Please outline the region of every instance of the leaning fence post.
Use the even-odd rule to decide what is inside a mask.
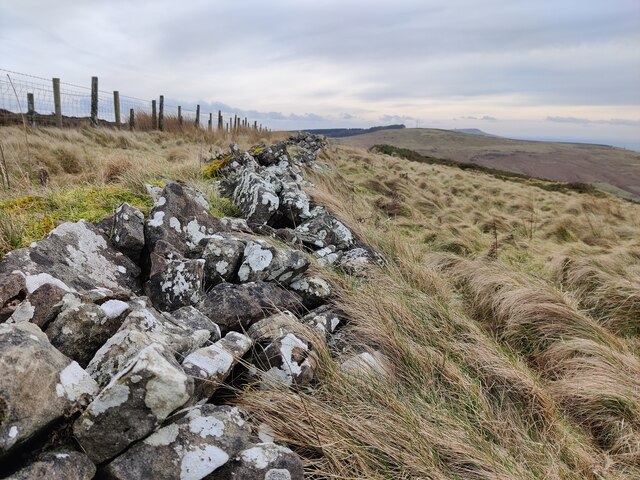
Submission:
[[[178,122],[181,127],[183,123],[181,108],[181,106],[178,106]]]
[[[54,107],[56,126],[61,129],[62,126],[61,100],[60,89],[60,78],[52,78],[53,85]]]
[[[158,122],[158,126],[160,131],[164,131],[164,96],[160,94],[159,99],[159,109]]]
[[[152,122],[151,129],[154,130],[157,128],[157,118],[156,99],[152,100]]]
[[[92,126],[97,127],[98,125],[98,76],[93,76],[91,80],[91,118],[90,116]]]
[[[34,94],[32,93],[27,93],[27,115],[30,127],[35,125],[34,117],[35,113],[34,98]]]
[[[223,120],[221,111],[219,109],[218,114],[218,130],[223,130]]]
[[[199,122],[200,110],[200,106],[199,103],[196,107],[196,111],[195,126],[197,128],[199,128]]]
[[[133,131],[135,128],[135,115],[134,110],[132,107],[130,110],[129,123],[129,127],[130,131]]]
[[[115,91],[113,92],[114,104],[114,108],[115,124],[117,129],[121,128],[120,102],[119,97],[119,91]]]

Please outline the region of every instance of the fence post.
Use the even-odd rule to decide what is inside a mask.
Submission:
[[[223,120],[222,115],[220,109],[218,112],[218,130],[222,130],[223,128]]]
[[[54,107],[56,126],[61,129],[62,126],[61,100],[60,89],[60,78],[53,78],[52,81],[53,85]]]
[[[115,124],[117,129],[121,128],[120,102],[119,97],[119,91],[115,91],[113,92],[114,104],[114,108]]]
[[[244,121],[245,125],[243,126],[248,127],[249,125],[249,121],[247,117],[246,116]]]
[[[132,107],[130,110],[129,123],[129,127],[130,131],[133,131],[135,128],[135,115],[134,110]]]
[[[34,118],[35,113],[34,98],[34,94],[32,93],[27,93],[27,116],[30,127],[35,125]]]
[[[159,129],[160,131],[164,131],[164,96],[160,94],[159,99],[159,108],[158,123]]]
[[[92,126],[97,127],[98,125],[98,76],[93,76],[91,80],[91,122]]]
[[[196,107],[196,111],[195,126],[197,128],[199,128],[199,122],[200,110],[200,106],[199,103]]]
[[[157,116],[156,99],[152,100],[152,122],[151,129],[154,130],[157,128]]]
[[[256,130],[258,130],[258,125],[257,121],[254,121],[253,129]]]
[[[208,131],[212,131],[212,113],[209,114],[208,127]]]
[[[180,126],[182,126],[183,121],[182,116],[181,110],[181,106],[178,106],[178,121]]]

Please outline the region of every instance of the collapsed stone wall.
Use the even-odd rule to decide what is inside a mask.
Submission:
[[[15,478],[92,478],[97,473],[109,479],[166,478],[195,479],[203,478],[292,479],[303,478],[301,458],[285,446],[279,445],[250,421],[251,416],[216,396],[230,378],[235,382],[254,382],[267,388],[271,381],[300,386],[314,382],[316,342],[330,342],[346,318],[331,301],[332,289],[328,281],[309,272],[312,265],[334,265],[358,276],[381,259],[323,206],[314,204],[303,188],[310,185],[304,178],[305,168],[322,168],[316,158],[325,145],[321,137],[301,135],[268,147],[262,145],[244,153],[235,146],[210,164],[220,173],[219,190],[237,205],[244,218],[215,218],[202,194],[180,183],[168,183],[164,188],[148,187],[155,200],[148,217],[126,203],[116,207],[114,215],[95,226],[85,222],[61,224],[41,241],[6,255],[0,262],[0,473]],[[367,354],[347,360],[345,368],[379,367],[379,360]],[[304,335],[308,327],[317,335]]]

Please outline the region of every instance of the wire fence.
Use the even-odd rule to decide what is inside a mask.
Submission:
[[[16,125],[24,122],[31,126],[47,126],[70,127],[89,125],[111,126],[139,130],[165,129],[167,123],[180,126],[192,126],[211,130],[222,129],[228,131],[234,131],[243,128],[266,130],[260,123],[227,111],[207,112],[201,111],[199,105],[194,110],[177,105],[164,104],[163,97],[152,100],[147,100],[114,92],[101,91],[97,87],[97,78],[93,77],[91,86],[81,86],[64,82],[54,78],[50,79],[4,69],[0,68],[0,125]]]

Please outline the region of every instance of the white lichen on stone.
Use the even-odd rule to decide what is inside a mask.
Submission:
[[[180,432],[178,425],[174,424],[170,424],[162,428],[155,432],[144,440],[144,443],[153,446],[165,446],[169,445],[174,442],[177,438]]]
[[[221,466],[228,462],[229,456],[227,453],[218,447],[211,445],[205,445],[198,448],[186,452],[182,458],[181,465],[180,480],[200,480]]]
[[[127,385],[119,383],[111,383],[99,394],[89,406],[88,412],[95,417],[107,411],[108,409],[118,407],[123,404],[129,399],[130,391],[129,387]]]
[[[260,470],[265,469],[278,458],[279,454],[289,450],[272,443],[261,443],[254,446],[241,452],[240,456],[242,461],[247,464],[251,465]]]
[[[47,273],[38,273],[40,274],[29,275],[31,274],[24,275],[25,281],[26,286],[28,293],[32,293],[40,287],[45,284],[51,284],[56,286],[68,292],[75,291],[67,286],[66,284],[57,278]]]
[[[101,305],[100,307],[107,317],[111,319],[116,318],[123,314],[129,307],[128,303],[119,300],[111,299]]]
[[[56,384],[56,393],[58,397],[66,396],[69,401],[76,401],[85,395],[94,395],[98,392],[99,388],[97,384],[81,366],[77,362],[73,361],[59,373],[59,383]]]
[[[273,252],[268,248],[264,248],[264,245],[256,242],[249,242],[245,248],[244,253],[244,260],[238,272],[238,278],[242,281],[247,281],[252,272],[259,272],[264,270],[269,266],[273,259]]]
[[[222,421],[212,416],[198,416],[190,420],[189,424],[189,428],[192,433],[197,434],[204,439],[208,437],[221,437],[224,433],[225,427]]]
[[[18,426],[11,426],[8,433],[9,438],[14,439],[18,435],[19,431],[17,427]]]
[[[14,311],[9,319],[9,322],[12,323],[29,322],[33,317],[35,313],[35,306],[30,303],[29,300],[26,300],[21,303],[18,306]]]
[[[233,365],[234,359],[232,354],[218,345],[215,344],[208,347],[202,348],[188,355],[183,362],[183,366],[191,365],[199,369],[203,375],[209,378],[215,376],[224,375],[229,371]]]
[[[169,226],[175,230],[179,233],[181,233],[181,224],[179,220],[175,217],[171,217],[169,221]]]
[[[159,227],[163,225],[163,221],[165,214],[166,213],[161,211],[157,211],[155,212],[154,213],[153,218],[149,220],[148,221],[147,225],[151,227]],[[160,198],[164,199],[164,196]]]
[[[270,469],[265,473],[264,480],[291,480],[291,476],[290,472],[286,469]]]

